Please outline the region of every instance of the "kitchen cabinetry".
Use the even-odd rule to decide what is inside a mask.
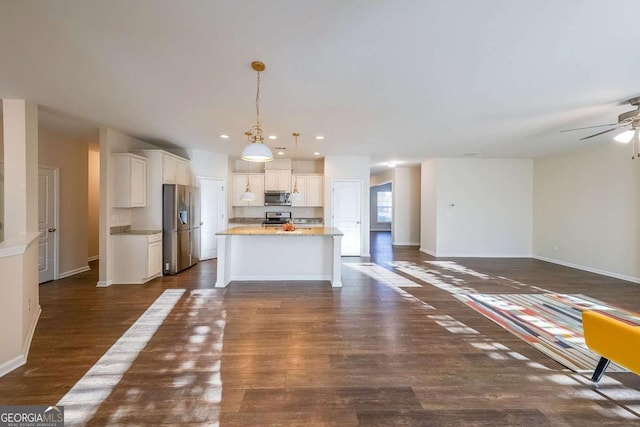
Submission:
[[[319,207],[323,206],[323,175],[294,175],[291,179],[291,188],[294,188],[297,177],[297,183],[298,191],[302,194],[303,199],[299,201],[292,201],[292,206],[305,207]]]
[[[291,170],[265,170],[264,179],[264,191],[280,191],[291,192]]]
[[[163,184],[177,184],[177,165],[178,161],[176,157],[167,153],[162,153],[162,178]]]
[[[178,158],[177,161],[177,172],[176,183],[183,185],[192,185],[190,166],[190,162],[184,159]]]
[[[261,174],[236,174],[232,174],[233,181],[232,202],[232,206],[264,206],[265,175]],[[255,195],[255,200],[248,202],[240,200],[240,198],[245,191],[247,183],[247,176],[248,178],[251,192]]]
[[[125,284],[139,284],[144,283],[162,274],[162,233],[156,233],[152,234],[120,234],[112,236],[114,265],[114,283]]]
[[[146,165],[146,160],[144,157],[129,153],[114,153],[112,156],[114,167],[114,200],[113,207],[118,208],[122,208],[145,207],[147,194],[146,184],[147,180]]]

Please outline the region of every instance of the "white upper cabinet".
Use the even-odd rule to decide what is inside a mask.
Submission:
[[[167,153],[162,153],[163,175],[163,184],[177,184],[177,165],[178,159],[174,156]]]
[[[296,175],[298,174],[292,176],[291,183],[291,188],[293,189],[297,179],[297,183],[298,191],[302,194],[303,199],[299,201],[292,201],[292,206],[307,207],[319,207],[323,206],[323,175]]]
[[[264,191],[280,191],[291,192],[291,170],[265,170],[264,179]]]
[[[184,159],[178,158],[177,161],[177,179],[176,183],[183,185],[191,185],[192,180],[191,179],[190,161]]]
[[[112,156],[114,167],[114,202],[113,207],[119,208],[146,207],[147,192],[146,158],[138,155],[127,153],[114,153]]]
[[[232,175],[233,181],[232,202],[232,206],[264,206],[265,175],[261,174],[254,174],[234,173]],[[245,191],[247,184],[248,179],[251,192],[255,195],[255,199],[249,202],[240,200],[240,198]]]

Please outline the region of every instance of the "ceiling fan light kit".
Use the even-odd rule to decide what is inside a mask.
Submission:
[[[631,125],[631,129],[625,130],[614,137],[614,140],[623,143],[627,143],[632,142],[632,159],[640,157],[640,139],[639,135],[640,121],[640,97],[635,97],[628,100],[628,103],[637,108],[634,110],[628,111],[618,115],[618,123],[600,125],[564,130],[560,132],[564,132],[602,127],[610,127],[612,128],[579,139],[581,140],[588,139],[626,127]]]
[[[251,65],[252,69],[257,72],[256,112],[256,123],[249,131],[245,132],[248,140],[248,145],[242,150],[241,159],[252,162],[267,162],[273,160],[273,155],[271,151],[264,143],[264,138],[260,120],[260,73],[266,69],[264,63],[255,60]]]

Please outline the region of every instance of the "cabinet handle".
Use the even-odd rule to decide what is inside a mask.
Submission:
[[[48,232],[55,232],[56,230],[56,228],[50,228],[49,227]]]

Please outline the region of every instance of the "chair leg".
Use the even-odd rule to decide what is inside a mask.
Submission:
[[[595,370],[591,379],[591,380],[597,384],[599,382],[603,375],[610,362],[610,360],[604,357],[601,357]]]

